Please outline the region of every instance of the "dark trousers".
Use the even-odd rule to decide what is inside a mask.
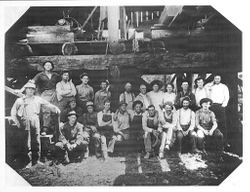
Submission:
[[[189,131],[189,132],[185,137],[182,131],[181,130],[177,130],[176,134],[178,145],[178,149],[177,147],[178,152],[181,152],[182,150],[183,139],[187,139],[188,142],[191,146],[191,150],[195,150],[196,148],[196,133],[193,131]]]
[[[223,135],[218,128],[216,129],[214,130],[216,131],[214,131],[212,136],[208,136],[206,135],[200,130],[197,131],[197,142],[198,148],[202,149],[202,150],[206,148],[207,147],[209,146],[205,146],[206,141],[210,140],[208,139],[213,139],[212,142],[206,142],[209,143],[211,145],[215,144],[215,150],[218,152],[222,152],[223,150]]]
[[[218,122],[218,126],[220,129],[223,135],[224,145],[228,144],[227,143],[227,135],[228,133],[226,121],[226,112],[225,107],[222,107],[221,104],[215,104],[217,103],[213,104],[210,108],[210,110],[214,112],[217,120]]]

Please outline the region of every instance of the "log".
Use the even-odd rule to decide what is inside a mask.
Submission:
[[[187,53],[175,52],[170,52],[168,53],[161,53],[157,54],[149,53],[127,54],[113,55],[83,55],[61,56],[60,55],[54,56],[35,56],[27,57],[20,59],[12,59],[8,65],[8,69],[16,70],[20,70],[24,66],[28,67],[30,71],[31,70],[35,70],[39,71],[43,70],[42,63],[45,61],[52,61],[55,65],[55,71],[68,70],[81,70],[85,69],[90,70],[105,70],[111,66],[130,67],[134,67],[143,70],[152,69],[153,71],[157,71],[162,72],[161,70],[177,69],[188,70],[196,70],[196,68],[210,68],[217,69],[221,67],[221,63],[218,59],[218,56],[213,52],[191,52]],[[237,66],[230,65],[227,69],[235,70]]]
[[[75,55],[78,51],[78,50],[75,44],[73,43],[67,42],[63,44],[62,47],[62,54],[65,55]]]

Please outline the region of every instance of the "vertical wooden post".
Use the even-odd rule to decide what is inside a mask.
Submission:
[[[127,34],[126,27],[126,13],[125,8],[126,7],[122,6],[120,8],[120,25],[121,39],[126,39],[126,32]]]
[[[120,14],[120,10],[118,6],[108,6],[108,31],[109,41],[112,42],[117,42],[119,39],[119,22]]]
[[[131,26],[134,27],[134,15],[132,11],[131,12]]]
[[[136,12],[136,27],[140,26],[139,25],[139,12]]]

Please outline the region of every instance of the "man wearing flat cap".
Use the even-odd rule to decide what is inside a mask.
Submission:
[[[33,95],[35,94],[36,87],[34,83],[30,82],[28,82],[25,86],[25,96],[16,100],[11,110],[11,115],[17,127],[22,129],[25,133],[25,137],[23,138],[24,144],[24,153],[27,153],[28,156],[30,161],[27,167],[30,167],[35,164],[40,163],[41,145],[40,142],[40,119],[39,117],[42,105],[43,106],[45,106],[52,111],[53,111],[59,114],[60,112],[59,108],[38,96]]]
[[[181,102],[182,108],[181,107],[178,111],[177,109],[177,127],[176,136],[178,143],[178,154],[180,155],[182,151],[182,149],[183,139],[185,138],[191,146],[191,152],[193,153],[197,153],[198,151],[196,147],[196,133],[194,132],[195,124],[195,114],[189,107],[191,101],[190,101],[189,97],[184,97]]]
[[[83,132],[83,126],[81,123],[77,122],[77,113],[74,111],[70,111],[67,116],[68,116],[68,121],[62,125],[60,126],[59,131],[60,135],[59,136],[59,141],[55,144],[56,150],[57,159],[59,160],[61,159],[61,155],[63,155],[63,163],[68,164],[72,160],[78,158],[81,160],[85,155],[86,152],[87,154],[87,150],[89,142],[88,133],[87,134],[84,130]]]
[[[152,89],[153,90],[147,93],[147,94],[149,97],[151,101],[151,104],[154,105],[156,111],[160,112],[161,111],[161,107],[159,106],[161,106],[164,95],[164,93],[160,90],[162,86],[162,82],[158,80],[155,80],[151,82]]]
[[[132,91],[132,84],[129,82],[127,82],[124,87],[125,91],[124,92],[120,94],[119,101],[119,102],[123,102],[127,103],[127,109],[131,110],[133,109],[132,106],[135,99],[135,96],[133,92]]]
[[[196,112],[196,127],[198,128],[197,133],[198,145],[205,154],[206,154],[205,145],[205,139],[206,141],[208,137],[213,137],[215,138],[215,142],[216,152],[219,157],[222,153],[223,149],[223,135],[218,128],[217,122],[215,116],[215,114],[208,108],[211,106],[212,102],[212,100],[208,98],[204,98],[200,100],[200,105],[202,108],[197,111]]]

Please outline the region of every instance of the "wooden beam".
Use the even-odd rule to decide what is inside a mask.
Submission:
[[[97,6],[95,6],[91,12],[88,17],[83,24],[81,28],[84,29],[84,28],[88,22],[91,17],[92,17],[94,13],[97,8]]]
[[[126,11],[124,6],[121,6],[120,9],[120,27],[121,39],[126,39],[126,35],[127,31],[126,28],[127,30],[126,23]]]
[[[120,10],[118,6],[108,6],[108,30],[109,38],[109,42],[117,42],[119,39],[119,24]]]

